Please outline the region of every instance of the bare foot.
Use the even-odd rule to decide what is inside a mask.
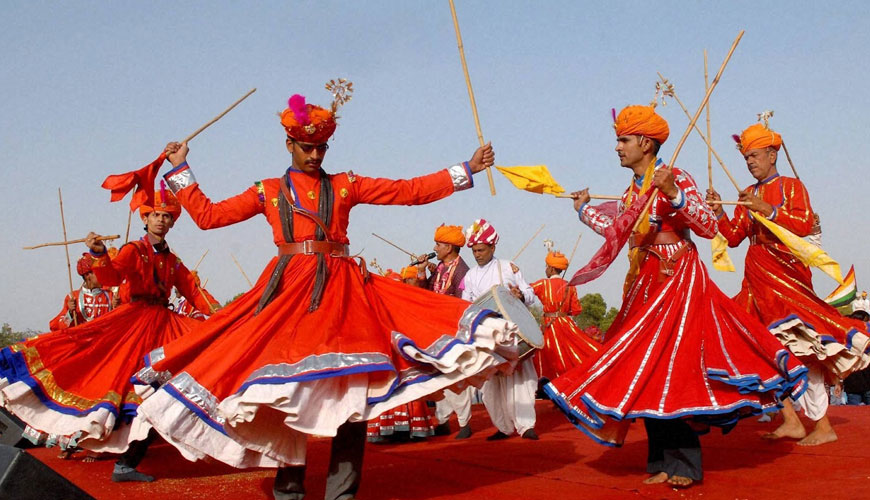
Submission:
[[[657,484],[662,483],[668,481],[668,474],[664,472],[660,472],[651,476],[643,481],[644,484]]]
[[[804,438],[796,443],[801,446],[814,446],[836,441],[838,437],[833,429],[821,429],[817,428]]]
[[[667,483],[673,486],[680,488],[686,488],[692,485],[694,481],[690,478],[681,476],[674,475],[667,479]]]
[[[58,454],[57,458],[64,460],[66,460],[70,459],[73,453],[73,450],[69,449],[64,449]]]
[[[800,421],[789,421],[787,420],[776,429],[773,432],[762,435],[762,439],[775,440],[786,437],[796,439],[801,439],[807,436],[806,431]]]
[[[100,453],[92,452],[88,452],[82,460],[82,462],[87,463],[92,463],[94,462],[99,458],[101,454]]]

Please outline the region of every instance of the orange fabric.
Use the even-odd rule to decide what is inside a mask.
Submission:
[[[112,202],[121,200],[130,190],[135,189],[129,205],[131,211],[136,209],[143,205],[148,205],[152,203],[151,193],[154,188],[154,181],[160,167],[164,162],[166,158],[165,151],[160,154],[156,160],[140,169],[122,174],[112,175],[107,177],[100,186],[111,191],[110,199]]]
[[[568,286],[567,281],[557,277],[539,280],[531,285],[542,304],[544,313],[561,313],[566,315],[559,317],[544,317],[542,327],[544,338],[544,347],[536,353],[535,362],[538,375],[552,380],[571,369],[582,364],[595,355],[600,344],[587,336],[576,324],[573,317],[583,311],[577,295],[576,287]]]
[[[546,257],[545,260],[546,265],[560,270],[564,270],[568,268],[569,263],[568,259],[560,252],[549,252]]]
[[[294,95],[288,104],[292,106],[295,99],[300,99],[298,113],[289,107],[281,113],[281,123],[289,137],[298,141],[317,144],[326,142],[332,135],[337,125],[334,114],[330,111],[319,106],[304,103],[304,96]]]
[[[411,279],[417,277],[417,270],[416,266],[409,266],[403,268],[401,272],[401,277],[404,281],[404,279]]]
[[[144,203],[139,207],[140,216],[144,217],[155,210],[170,213],[176,222],[181,213],[181,206],[175,196],[167,189],[162,189],[155,192],[151,205]]]
[[[665,142],[669,136],[669,127],[667,122],[655,112],[654,108],[650,106],[634,105],[625,108],[620,112],[616,119],[615,126],[617,136],[628,135],[640,135],[648,137],[655,140],[661,144]]]
[[[134,300],[146,297],[159,301],[168,302],[173,285],[204,314],[211,314],[209,305],[197,291],[194,279],[188,270],[171,251],[155,253],[146,236],[141,239],[124,245],[114,259],[110,259],[106,254],[95,259],[92,268],[102,286],[118,286],[125,280],[129,295]]]
[[[333,186],[334,198],[332,220],[327,236],[330,241],[348,244],[347,231],[350,210],[358,204],[393,205],[421,205],[441,199],[453,193],[454,187],[449,173],[446,169],[435,173],[405,180],[396,180],[358,176],[351,173],[329,174]],[[257,214],[264,214],[271,227],[275,244],[285,243],[281,227],[278,200],[281,178],[262,180],[262,202],[256,184],[240,194],[215,204],[200,190],[198,183],[177,192],[178,199],[201,229],[210,229],[225,226],[248,219]],[[303,208],[316,213],[319,205],[320,187],[320,177],[290,169],[290,175],[299,203]],[[294,216],[293,225],[293,236],[295,242],[314,239],[316,224],[308,217]]]
[[[466,242],[462,226],[450,226],[442,224],[435,230],[434,241],[442,243],[449,244],[461,247],[465,245]]]
[[[754,149],[761,149],[771,147],[778,151],[782,144],[782,138],[779,134],[765,127],[761,124],[757,123],[745,129],[741,134],[739,144],[741,152],[745,154],[748,151]]]
[[[396,272],[391,269],[387,269],[385,276],[388,279],[398,281],[402,281],[402,275]]]

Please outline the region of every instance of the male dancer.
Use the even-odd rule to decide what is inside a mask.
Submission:
[[[85,253],[78,261],[76,267],[77,273],[83,278],[83,283],[79,290],[74,290],[72,296],[67,296],[63,308],[59,314],[50,321],[50,330],[54,331],[90,321],[108,312],[115,307],[115,295],[109,290],[103,289],[91,268],[93,259]]]
[[[797,363],[761,324],[745,313],[715,286],[698,256],[691,234],[710,239],[717,233],[715,217],[698,192],[696,184],[686,171],[666,166],[656,155],[669,134],[668,123],[649,106],[629,106],[614,116],[619,164],[634,174],[619,206],[619,214],[645,204],[655,189],[657,193],[649,209],[641,211],[639,228],[629,237],[631,266],[626,281],[622,307],[607,333],[608,340],[594,358],[545,385],[545,391],[579,429],[600,443],[615,446],[623,444],[631,419],[643,418],[648,437],[647,483],[665,483],[682,488],[702,479],[701,448],[695,429],[715,425],[730,429],[740,417],[776,410],[777,401],[805,379],[805,368]],[[573,193],[580,220],[601,234],[616,221],[609,215],[589,205],[588,189]]]
[[[842,379],[870,364],[870,340],[866,323],[843,316],[814,293],[811,270],[795,257],[784,244],[755,218],[764,217],[800,236],[807,236],[813,231],[814,219],[807,190],[799,179],[779,175],[776,163],[782,140],[780,135],[759,123],[745,129],[739,139],[739,147],[750,173],[757,182],[740,193],[738,199],[746,204],[736,207],[733,218],[728,217],[720,204],[715,204],[719,230],[728,241],[730,247],[737,247],[745,238],[750,240],[745,263],[745,273],[741,290],[734,299],[746,311],[758,317],[785,346],[809,367],[809,386],[800,402],[807,416],[817,424],[809,435],[788,400],[782,411],[784,423],[765,438],[772,439],[787,437],[799,439],[798,445],[811,446],[835,441],[837,436],[827,416],[829,399],[824,380],[826,375]],[[718,201],[721,196],[714,190],[709,188],[707,200]]]
[[[542,328],[544,339],[544,346],[535,353],[535,364],[538,375],[548,382],[572,368],[585,362],[599,350],[600,343],[592,340],[578,327],[573,317],[581,313],[582,307],[577,295],[576,287],[570,285],[561,276],[568,266],[569,261],[562,253],[550,251],[545,258],[545,271],[546,277],[531,284],[533,290],[543,306],[543,321]]]
[[[535,395],[538,380],[531,354],[509,374],[499,374],[486,381],[481,390],[483,402],[497,431],[486,440],[500,440],[509,438],[515,431],[525,439],[538,440],[534,427],[536,422],[535,405]],[[499,236],[494,227],[484,219],[477,219],[466,231],[467,246],[471,247],[477,265],[467,272],[461,286],[463,300],[474,301],[487,293],[493,286],[500,285],[507,286],[513,296],[528,306],[535,301],[534,291],[524,280],[518,267],[511,261],[493,258]]]
[[[175,168],[164,176],[200,229],[227,226],[263,213],[278,251],[252,289],[198,327],[196,337],[167,345],[150,356],[140,377],[146,383],[164,373],[176,375],[145,401],[140,412],[164,437],[191,458],[213,457],[237,467],[260,466],[279,467],[273,490],[277,499],[302,499],[307,435],[334,435],[325,495],[328,500],[352,498],[359,487],[366,434],[366,421],[387,410],[493,370],[508,360],[491,350],[501,343],[513,342],[513,326],[501,319],[482,317],[483,311],[453,297],[438,295],[369,273],[364,265],[350,257],[347,234],[350,209],[359,204],[419,205],[432,202],[472,186],[472,175],[493,164],[494,156],[490,144],[478,149],[469,160],[432,174],[406,180],[377,179],[350,173],[327,174],[322,167],[336,123],[336,106],[345,100],[337,90],[331,109],[310,105],[299,95],[292,96],[280,118],[292,163],[280,177],[262,180],[241,194],[215,204],[202,192],[187,161],[187,144],[170,143],[165,150]]]

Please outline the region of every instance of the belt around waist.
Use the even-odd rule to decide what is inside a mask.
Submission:
[[[349,252],[348,245],[336,242],[311,240],[306,240],[301,242],[283,243],[278,246],[278,250],[279,255],[290,255],[299,254],[310,255],[319,253],[326,254],[336,257],[345,257],[349,256]]]
[[[691,241],[690,235],[688,230],[684,230],[679,232],[671,231],[664,231],[652,233],[638,234],[632,234],[629,240],[630,248],[663,244],[674,244],[683,241]]]
[[[562,317],[567,317],[567,314],[566,314],[562,312],[553,312],[551,313],[543,313],[543,317],[549,318]]]
[[[168,300],[164,298],[160,297],[156,297],[147,295],[135,295],[130,298],[131,303],[134,302],[143,302],[151,305],[168,306]]]

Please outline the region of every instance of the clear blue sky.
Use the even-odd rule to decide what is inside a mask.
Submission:
[[[324,82],[342,76],[353,81],[357,93],[346,107],[325,163],[327,170],[388,177],[421,175],[468,158],[478,146],[447,2],[64,2],[4,1],[0,30],[3,70],[0,74],[0,246],[3,286],[0,319],[18,329],[46,329],[68,289],[63,249],[20,250],[23,245],[62,239],[56,188],[63,187],[69,238],[83,237],[90,229],[105,234],[125,232],[127,203],[109,204],[109,193],[99,187],[105,176],[138,168],[157,156],[166,142],[183,138],[253,86],[259,91],[191,143],[190,162],[205,192],[216,200],[239,193],[256,180],[280,175],[289,162],[277,116],[292,93],[304,93],[310,102],[328,104]],[[457,8],[484,135],[496,148],[498,165],[547,164],[564,187],[617,195],[629,184],[629,173],[617,163],[609,109],[651,100],[657,70],[672,79],[681,98],[693,111],[703,96],[703,49],[707,49],[713,75],[740,29],[747,31],[711,100],[713,143],[742,185],[752,182],[730,139],[766,108],[776,112],[771,126],[782,133],[823,222],[825,247],[845,268],[854,263],[861,288],[870,274],[864,204],[870,148],[867,137],[870,2],[815,2],[475,2],[457,0]],[[360,207],[352,213],[351,249],[392,268],[406,263],[404,255],[371,236],[375,231],[416,252],[431,249],[433,229],[442,222],[466,225],[479,216],[489,219],[503,235],[496,255],[510,259],[543,222],[546,230],[516,261],[530,282],[543,276],[544,237],[568,254],[579,232],[584,234],[572,270],[587,260],[602,240],[580,224],[568,201],[521,192],[497,177],[498,197],[490,197],[482,174],[475,189],[423,207]],[[260,217],[226,229],[200,231],[185,214],[168,237],[171,247],[190,265],[210,249],[200,269],[209,289],[222,301],[248,288],[229,257],[232,251],[253,279],[275,253],[267,223]],[[626,260],[622,257],[603,277],[579,290],[601,292],[609,304],[618,306]],[[691,136],[676,163],[706,184],[706,152],[699,138]],[[673,130],[661,153],[667,162],[688,121],[678,106],[659,108]],[[731,253],[739,268],[737,274],[714,273],[714,279],[729,295],[738,291],[745,248]],[[716,166],[715,183],[727,199],[736,196]],[[823,296],[836,285],[817,273],[816,287]],[[709,243],[698,244],[709,263]],[[141,236],[141,225],[133,223],[132,236]],[[73,247],[73,260],[86,248]]]

